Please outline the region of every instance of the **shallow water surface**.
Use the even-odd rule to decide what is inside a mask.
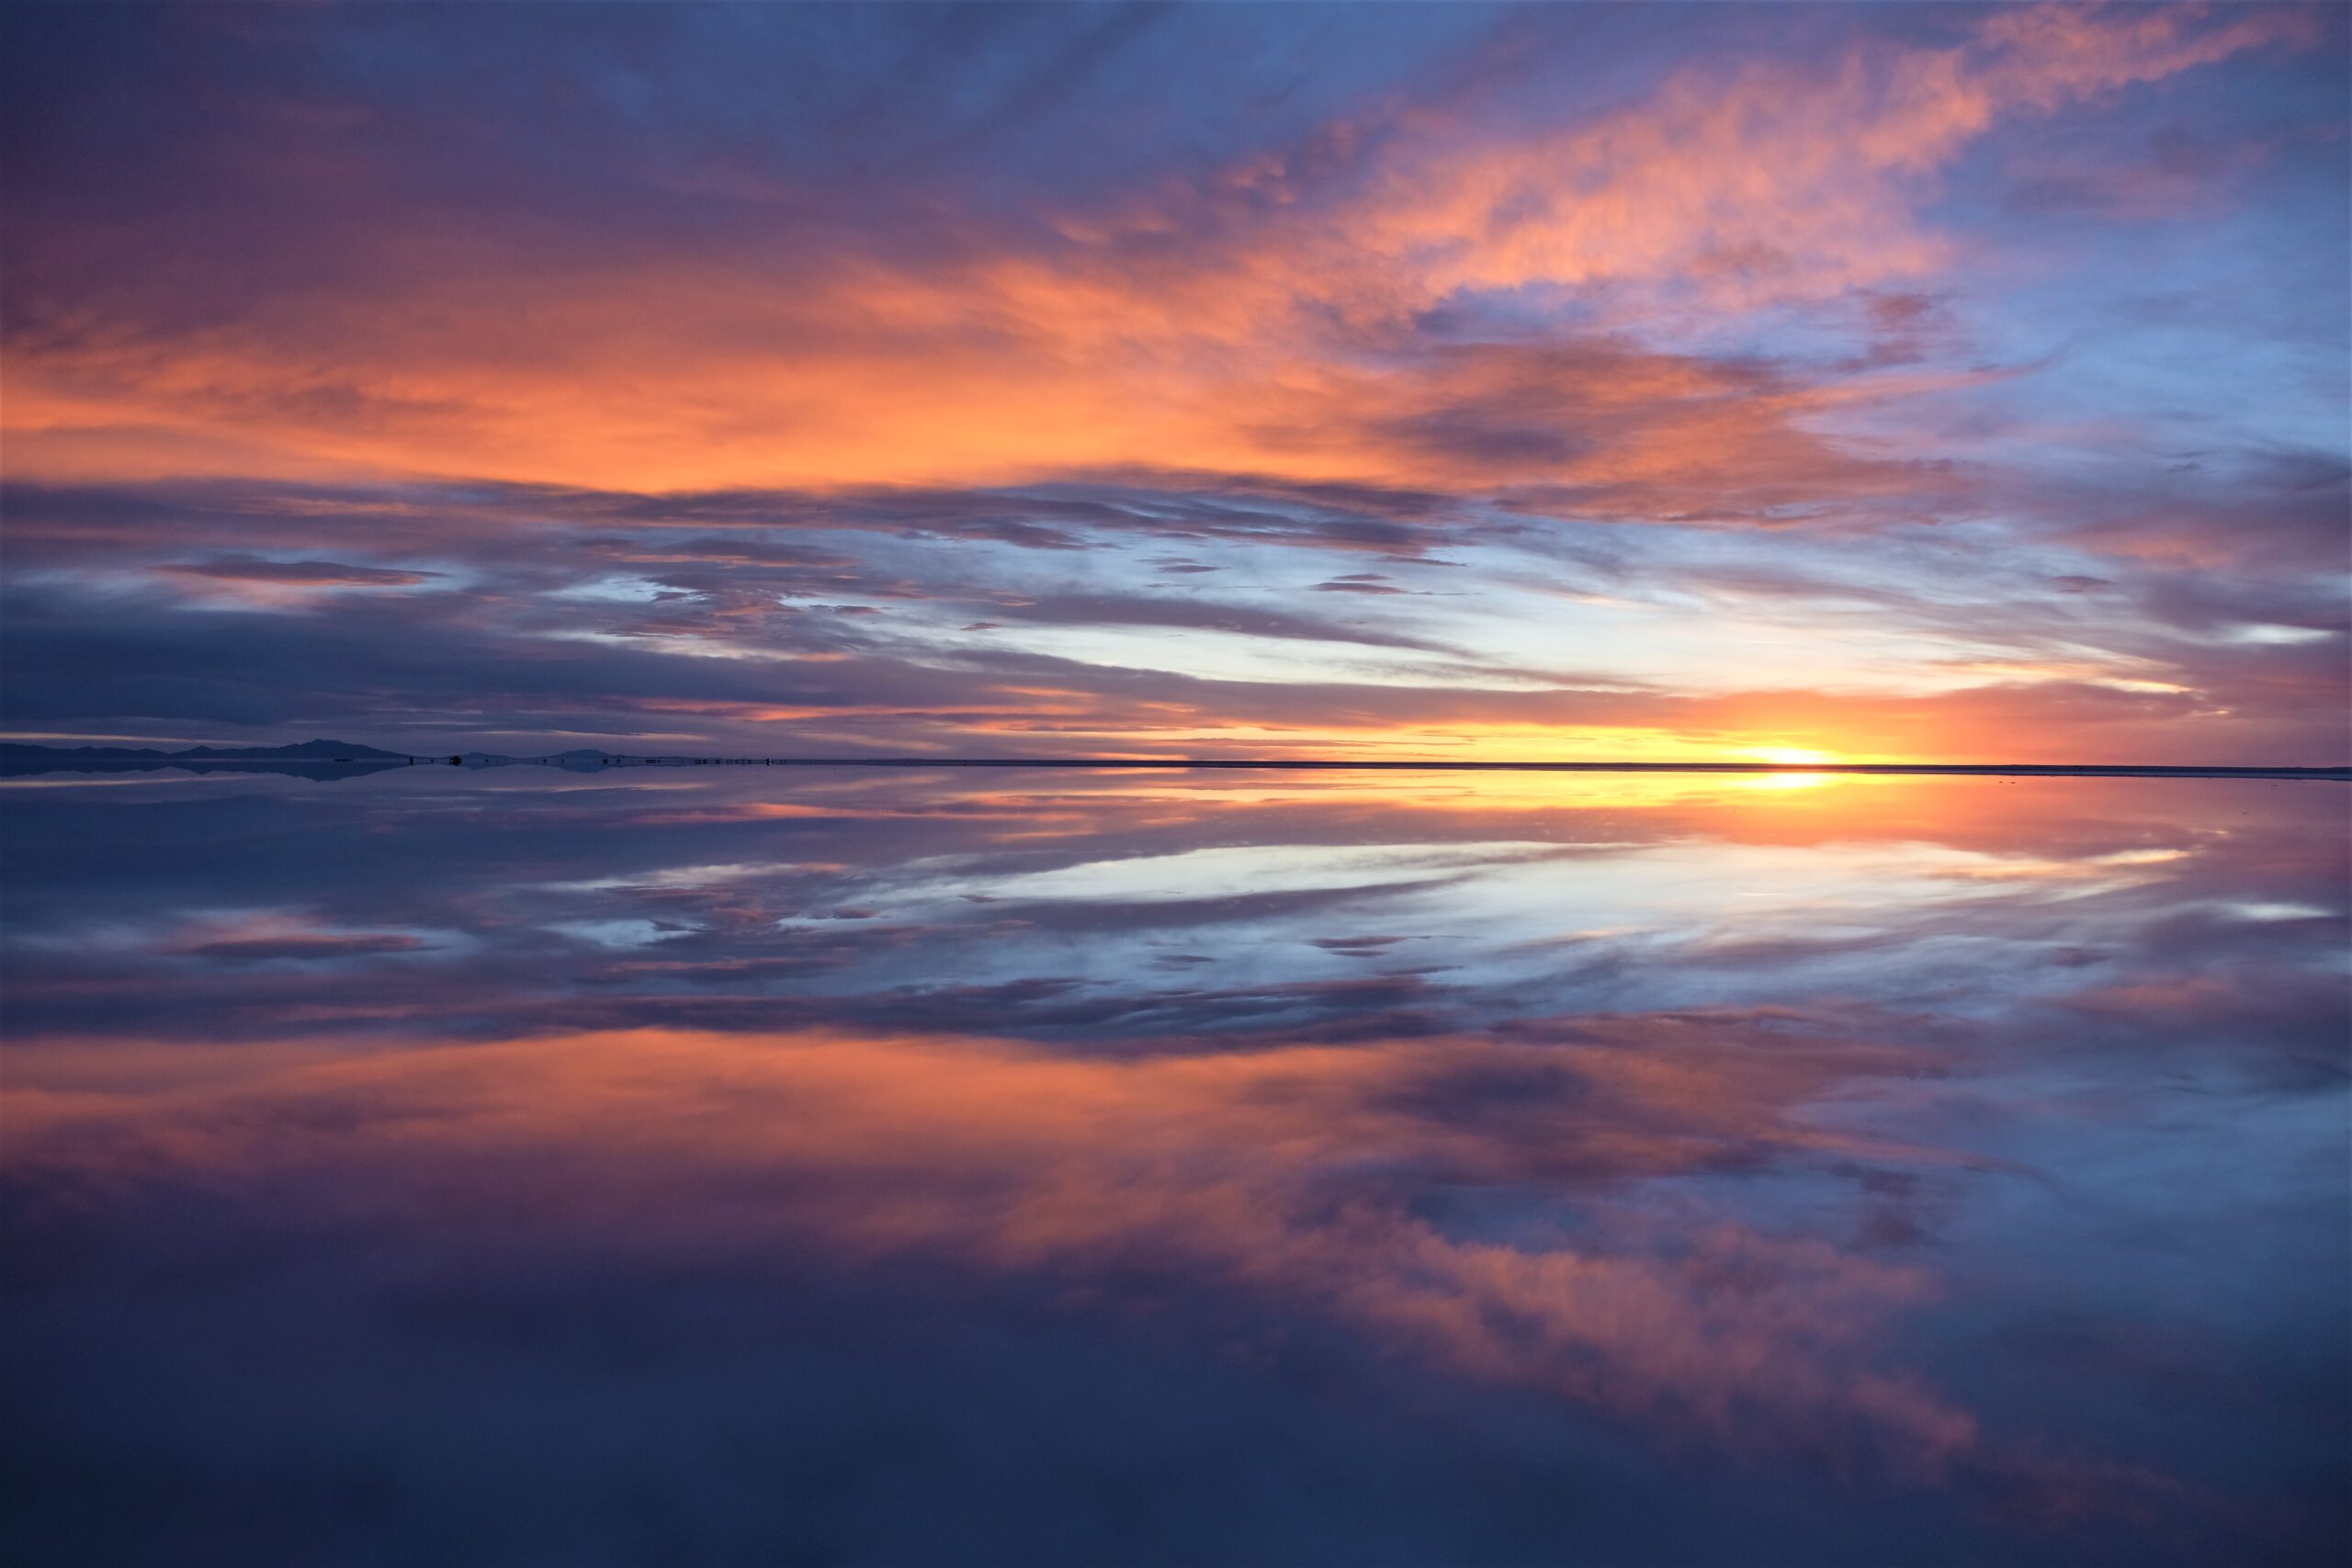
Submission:
[[[334,781],[172,773],[6,785],[6,1543],[22,1562],[1035,1563],[2322,1562],[2344,1543],[2351,1412],[2344,785],[2211,781],[650,771],[622,777],[418,770]]]

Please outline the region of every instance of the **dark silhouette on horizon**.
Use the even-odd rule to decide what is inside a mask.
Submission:
[[[473,769],[533,765],[591,773],[623,767],[751,766],[1009,769],[1591,773],[1600,773],[1841,774],[1894,776],[2143,777],[2352,780],[2352,766],[2189,765],[2116,763],[1806,762],[1671,761],[1654,761],[1202,757],[927,757],[904,755],[752,757],[621,754],[589,749],[527,756],[477,751],[415,755],[350,742],[321,739],[282,747],[194,747],[176,751],[125,747],[56,748],[24,742],[0,742],[0,774],[161,770],[273,772],[316,777],[349,777],[409,766],[435,765]]]

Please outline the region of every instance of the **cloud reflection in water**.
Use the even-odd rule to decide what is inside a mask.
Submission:
[[[2342,1534],[2346,1321],[2343,800],[2332,784],[1833,778],[1774,792],[1735,779],[1020,777],[454,778],[418,772],[325,785],[269,778],[37,791],[10,801],[9,1090],[11,1531],[35,1559],[500,1557],[538,1562],[1753,1561],[1760,1531],[1813,1561],[2320,1561]]]

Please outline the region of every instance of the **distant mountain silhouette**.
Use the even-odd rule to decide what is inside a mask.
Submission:
[[[318,738],[302,743],[270,747],[221,747],[200,745],[171,752],[153,748],[102,747],[58,748],[22,742],[0,742],[0,755],[100,761],[197,760],[302,760],[321,761],[385,760],[408,761],[408,755],[356,743]]]
[[[112,772],[158,770],[273,772],[310,775],[345,775],[408,764],[411,756],[369,746],[324,738],[295,744],[272,747],[220,747],[203,745],[175,750],[125,747],[59,748],[23,742],[0,742],[0,775],[57,772]]]

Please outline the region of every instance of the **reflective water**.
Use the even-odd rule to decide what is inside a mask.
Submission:
[[[605,777],[422,769],[330,783],[235,775],[19,780],[6,786],[7,1542],[18,1562],[832,1563],[2324,1562],[2345,1542],[2351,1396],[2344,787],[2222,782],[737,773]]]

